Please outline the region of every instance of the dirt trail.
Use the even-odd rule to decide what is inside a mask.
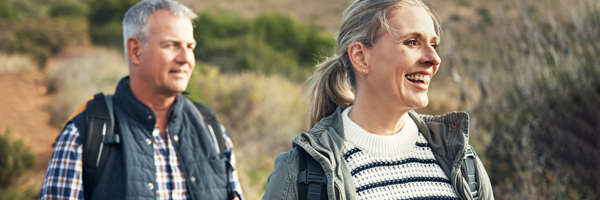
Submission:
[[[32,153],[36,155],[36,166],[33,174],[30,174],[33,182],[41,182],[43,177],[52,153],[52,149],[51,145],[60,130],[50,125],[49,122],[51,117],[46,108],[50,100],[44,81],[44,75],[38,71],[34,71],[15,74],[0,74],[0,92],[3,96],[0,100],[0,131],[4,132],[8,128],[10,128],[12,139],[24,139],[26,146]]]

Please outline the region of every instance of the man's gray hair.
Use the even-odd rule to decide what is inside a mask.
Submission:
[[[191,20],[196,18],[197,16],[192,10],[180,3],[172,0],[144,0],[131,7],[126,13],[123,20],[123,34],[125,53],[127,60],[127,49],[126,44],[129,37],[134,37],[140,40],[144,47],[147,43],[150,32],[148,24],[148,17],[158,10],[165,9],[175,16],[179,17],[183,17]]]

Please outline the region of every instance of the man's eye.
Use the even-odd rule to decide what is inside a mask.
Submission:
[[[415,40],[411,40],[409,41],[408,41],[404,44],[411,45],[416,45],[416,41]]]
[[[439,45],[435,43],[432,43],[431,46],[435,49],[437,49]]]

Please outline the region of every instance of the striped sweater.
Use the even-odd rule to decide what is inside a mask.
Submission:
[[[408,120],[400,132],[390,136],[381,136],[367,132],[351,120],[348,116],[351,106],[342,113],[345,135],[344,158],[351,172],[358,197],[365,200],[370,199],[382,200],[387,199],[432,199],[455,200],[459,199],[448,178],[438,164],[426,140],[410,117],[406,116]]]

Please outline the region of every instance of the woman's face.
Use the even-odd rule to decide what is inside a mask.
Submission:
[[[438,45],[440,40],[435,31],[434,24],[431,17],[427,11],[421,7],[415,6],[410,6],[398,10],[391,15],[388,20],[389,24],[393,30],[382,35],[376,42],[374,46],[365,49],[365,61],[367,65],[368,73],[364,78],[365,82],[369,95],[373,95],[384,105],[397,105],[403,108],[413,109],[425,107],[428,103],[427,91],[431,78],[438,69],[441,61],[436,51]]]

